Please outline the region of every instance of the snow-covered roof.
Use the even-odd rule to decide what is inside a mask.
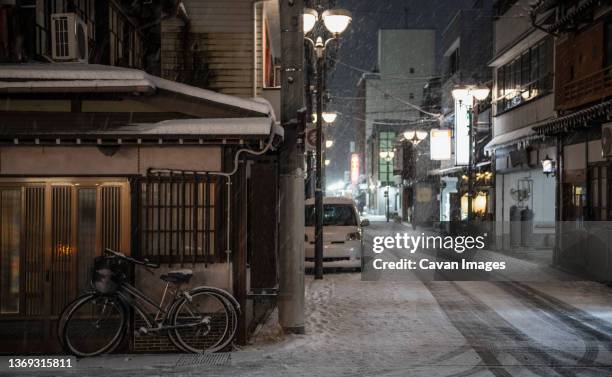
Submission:
[[[529,126],[522,128],[502,134],[494,136],[484,148],[489,151],[498,148],[530,141],[536,139],[541,139],[545,137],[537,134],[533,126]]]
[[[26,63],[22,64],[0,64],[0,91],[9,92],[37,92],[68,91],[72,92],[119,91],[123,88],[127,92],[133,92],[135,88],[139,88],[143,91],[153,91],[160,90],[182,95],[205,101],[258,113],[274,118],[273,108],[268,104],[251,99],[245,99],[164,79],[136,69],[93,64],[77,63]]]
[[[203,135],[226,136],[266,136],[272,133],[282,136],[282,128],[274,125],[270,118],[258,117],[253,118],[228,118],[186,119],[168,120],[155,123],[139,124],[134,124],[122,127],[121,129],[113,132],[118,135],[122,134],[149,135]]]
[[[138,123],[116,126],[102,126],[77,129],[70,127],[47,127],[42,124],[20,124],[16,126],[6,125],[0,126],[0,135],[13,137],[19,139],[77,138],[82,139],[113,138],[153,140],[172,138],[170,139],[209,140],[238,140],[267,138],[272,135],[284,138],[284,130],[269,117],[245,117],[243,118],[217,118],[195,119],[180,119],[166,120],[154,123]]]

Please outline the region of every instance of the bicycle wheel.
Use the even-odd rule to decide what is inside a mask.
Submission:
[[[127,322],[127,310],[118,297],[91,294],[83,297],[80,301],[75,303],[66,313],[61,336],[65,350],[76,356],[81,357],[95,356],[104,353],[110,353],[119,345],[125,334]]]
[[[218,294],[202,290],[194,290],[189,292],[187,296],[181,298],[173,307],[171,315],[173,328],[171,339],[177,347],[189,352],[197,353],[206,352],[215,352],[225,347],[232,340],[227,337],[229,331],[234,329],[237,316],[228,300]]]
[[[56,331],[56,335],[60,344],[64,350],[65,348],[63,336],[64,326],[67,320],[67,316],[69,311],[79,302],[84,299],[85,296],[89,296],[93,293],[88,292],[80,295],[76,298],[67,304],[62,311],[57,322]]]

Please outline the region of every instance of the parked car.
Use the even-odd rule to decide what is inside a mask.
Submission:
[[[369,225],[368,219],[361,221],[355,203],[352,199],[337,197],[326,197],[323,201],[324,205],[323,224],[323,268],[350,268],[360,270],[362,265],[363,248],[362,227]],[[306,200],[305,211],[305,268],[314,268],[315,246],[315,213],[314,198]]]

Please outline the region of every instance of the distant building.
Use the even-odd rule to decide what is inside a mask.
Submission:
[[[412,129],[419,128],[421,113],[413,106],[422,103],[423,87],[436,72],[435,47],[436,31],[429,29],[398,29],[386,30],[379,30],[378,47],[378,72],[364,74],[362,78],[365,96],[365,171],[370,189],[368,197],[368,206],[371,213],[386,214],[385,192],[389,191],[390,212],[401,214],[401,149],[396,148],[403,132]],[[389,163],[379,156],[380,151],[394,152],[395,156]]]
[[[438,168],[428,173],[439,178],[439,221],[447,221],[467,218],[468,183],[467,178],[467,162],[456,163],[457,142],[456,115],[456,102],[452,95],[453,89],[460,86],[468,86],[491,87],[491,71],[487,64],[491,57],[492,35],[491,3],[487,2],[477,1],[472,8],[459,10],[442,33],[442,71],[440,105],[442,117],[439,124],[442,129],[451,129],[453,135],[450,159],[440,161]],[[483,178],[475,180],[474,195],[485,196],[486,208],[479,208],[476,212],[478,216],[485,217],[492,209],[490,190],[490,175],[484,174],[488,167],[478,167],[483,157],[481,152],[490,132],[490,111],[486,105],[473,108],[472,122],[473,132],[473,157],[474,179],[477,173],[483,172],[478,176]],[[474,104],[460,104],[462,110]]]

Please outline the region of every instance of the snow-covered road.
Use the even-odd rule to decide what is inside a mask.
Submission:
[[[513,282],[468,282],[362,281],[357,273],[329,273],[320,281],[307,276],[307,292],[306,335],[289,337],[279,344],[251,351],[254,357],[240,361],[237,354],[232,371],[238,375],[273,376],[520,376],[612,376],[612,290],[598,283],[584,282],[521,283]],[[374,223],[367,231],[369,237],[408,229],[398,224]],[[386,258],[401,258],[401,252],[386,253]]]
[[[172,375],[192,376],[506,376],[612,376],[612,290],[602,284],[587,282],[528,283],[492,282],[362,281],[359,273],[328,273],[323,280],[314,280],[310,274],[306,282],[307,291],[306,335],[290,335],[275,343],[258,343],[233,354],[230,365],[221,366],[157,367],[138,365],[144,360],[135,355],[128,364],[134,366],[114,370],[110,361],[108,368],[83,370],[77,375],[116,376]],[[374,223],[367,231],[369,236],[398,230],[399,224]],[[401,257],[399,253],[386,253],[390,259]]]

